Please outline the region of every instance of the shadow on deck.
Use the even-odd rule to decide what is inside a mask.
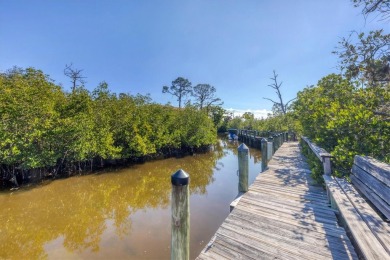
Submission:
[[[250,187],[248,192],[243,195],[237,205],[217,231],[213,241],[203,250],[197,259],[219,259],[223,258],[232,259],[240,258],[251,259],[358,259],[352,245],[343,228],[339,227],[334,210],[329,207],[326,191],[320,186],[316,185],[310,175],[310,171],[305,159],[301,154],[297,142],[290,142],[282,145],[268,164],[268,169],[261,173]]]

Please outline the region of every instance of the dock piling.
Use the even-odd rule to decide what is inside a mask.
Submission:
[[[271,135],[268,139],[268,145],[267,150],[269,155],[270,153],[270,156],[268,156],[268,159],[269,161],[274,153],[274,143],[273,143],[274,141],[272,136]]]
[[[172,189],[171,212],[172,210],[171,229],[171,259],[180,259],[189,260],[189,253],[190,249],[189,245],[190,237],[190,222],[189,199],[189,175],[184,171],[180,169],[175,173],[171,177]]]
[[[268,161],[268,156],[267,145],[268,147],[267,140],[264,138],[262,138],[261,141],[261,147],[262,163],[262,171],[264,171],[266,169]]]
[[[248,190],[248,177],[249,163],[248,156],[249,150],[247,146],[243,143],[238,147],[238,158],[239,174],[239,178],[238,191],[241,192],[247,192]]]

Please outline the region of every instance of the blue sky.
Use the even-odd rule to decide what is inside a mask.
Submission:
[[[331,54],[341,37],[346,37],[353,30],[366,32],[373,29],[384,28],[388,23],[378,22],[372,17],[365,19],[349,0],[262,0],[191,0],[160,0],[118,1],[67,0],[60,1],[0,0],[0,72],[15,66],[23,67],[34,67],[42,70],[66,90],[70,89],[71,84],[63,74],[65,64],[73,63],[75,68],[83,69],[86,77],[86,87],[91,91],[102,81],[106,81],[113,92],[150,94],[154,101],[164,104],[168,102],[177,105],[176,100],[168,94],[162,94],[162,87],[180,76],[187,78],[194,84],[207,83],[216,87],[218,96],[224,101],[224,107],[238,112],[247,110],[260,112],[272,109],[272,103],[262,97],[277,98],[270,86],[272,71],[276,70],[283,85],[282,90],[285,100],[293,99],[305,86],[316,84],[319,79],[337,70],[337,57]]]

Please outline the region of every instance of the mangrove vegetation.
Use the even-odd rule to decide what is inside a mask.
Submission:
[[[5,184],[19,185],[23,182],[49,177],[67,176],[86,171],[90,171],[108,164],[120,164],[135,161],[142,161],[152,157],[177,155],[183,153],[192,153],[197,150],[204,149],[217,141],[216,129],[221,117],[212,113],[215,109],[201,109],[196,105],[187,104],[181,108],[154,103],[148,95],[121,93],[112,93],[107,83],[102,81],[92,92],[88,90],[75,79],[70,93],[65,91],[41,71],[33,68],[14,68],[0,74],[0,180]],[[71,78],[72,67],[67,66],[66,70]]]

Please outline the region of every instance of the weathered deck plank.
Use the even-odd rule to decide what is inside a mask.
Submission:
[[[243,195],[233,210],[216,233],[214,242],[209,244],[199,255],[198,259],[342,259],[357,259],[356,253],[343,228],[338,226],[334,210],[329,207],[326,192],[320,187],[314,185],[307,165],[300,153],[297,142],[290,142],[282,145],[269,163],[266,171],[260,174],[250,188],[248,192]]]

